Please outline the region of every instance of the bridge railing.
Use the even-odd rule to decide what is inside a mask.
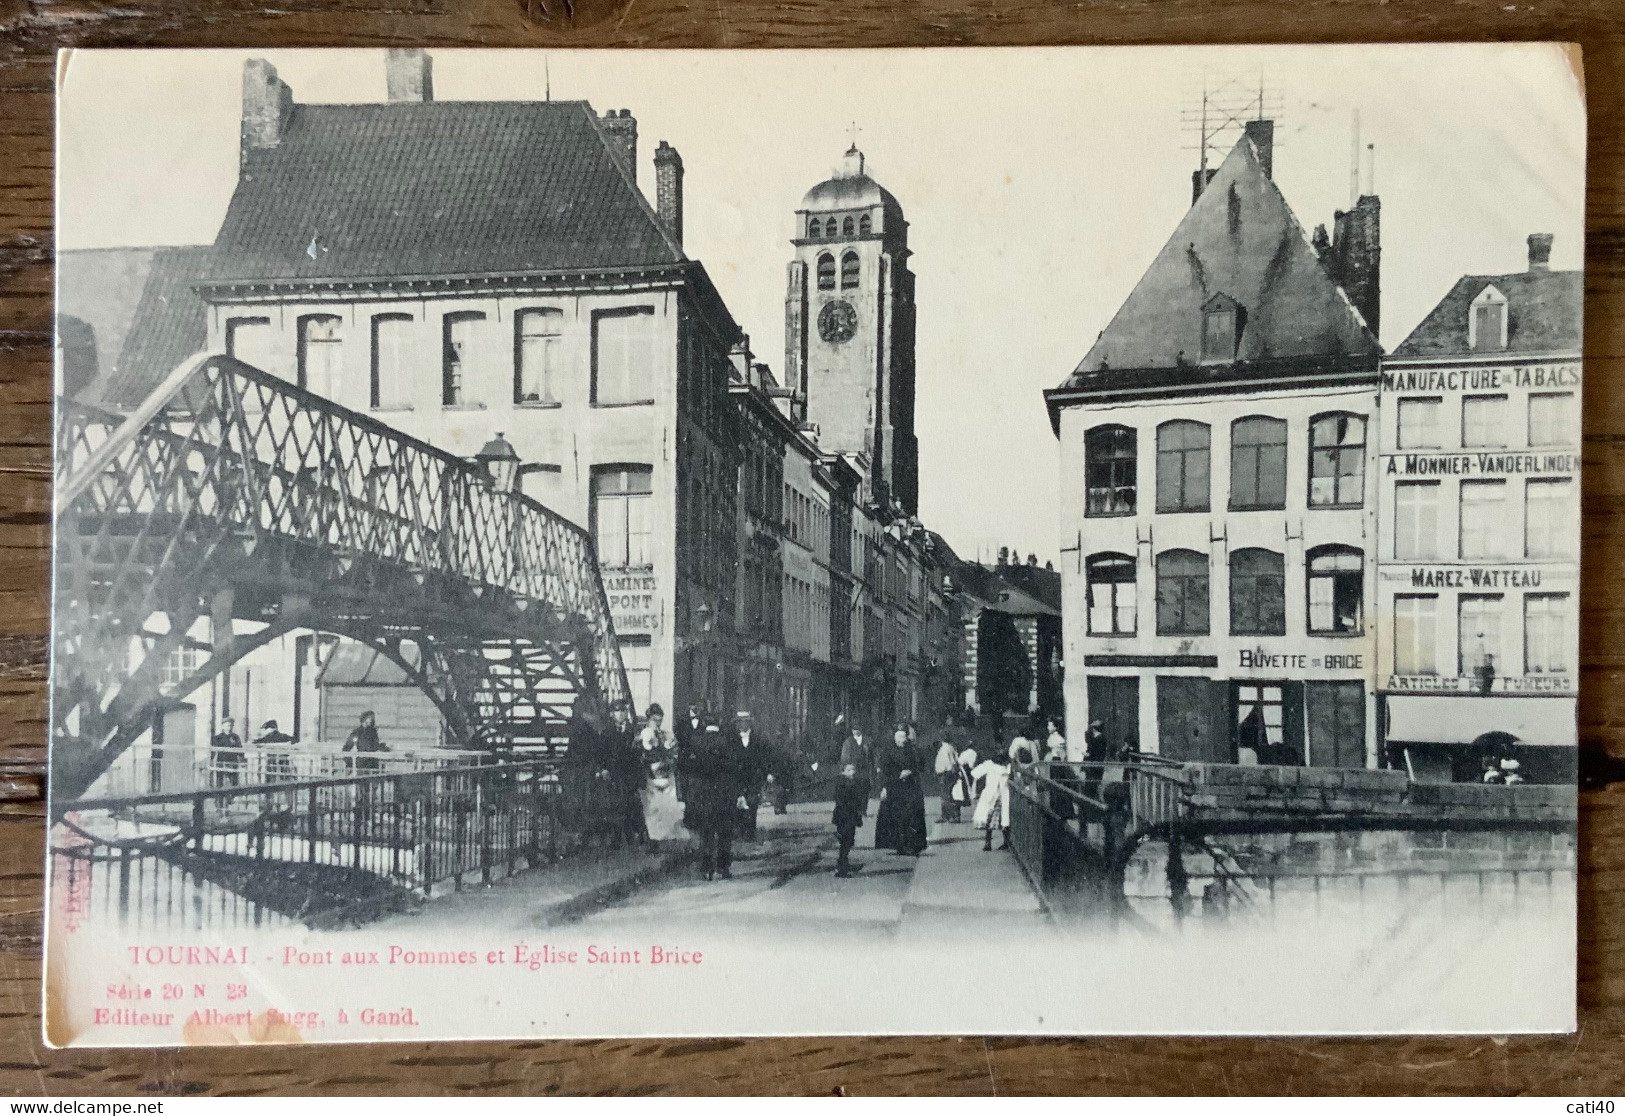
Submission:
[[[366,774],[369,757],[357,758],[361,773],[348,777],[132,797],[85,799],[75,802],[52,831],[53,860],[79,874],[80,886],[110,890],[115,877],[117,916],[147,919],[176,908],[176,891],[206,880],[252,910],[298,920],[326,922],[377,915],[410,893],[428,897],[439,887],[485,882],[556,859],[569,848],[568,834],[581,826],[565,802],[558,761],[536,761],[397,773]]]
[[[1011,769],[1011,846],[1034,888],[1047,903],[1064,906],[1091,900],[1106,909],[1116,904],[1121,894],[1120,874],[1128,853],[1143,836],[1167,832],[1185,813],[1184,784],[1177,766],[1127,762],[1041,762]]]

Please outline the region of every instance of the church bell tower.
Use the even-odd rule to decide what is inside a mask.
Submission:
[[[855,144],[846,152],[838,173],[807,191],[797,212],[795,255],[789,266],[787,283],[785,382],[805,398],[807,419],[819,429],[819,446],[826,452],[864,455],[868,463],[864,494],[871,503],[915,515],[918,496],[918,456],[914,425],[915,359],[914,277],[908,267],[907,224],[898,200],[865,173],[864,157]]]

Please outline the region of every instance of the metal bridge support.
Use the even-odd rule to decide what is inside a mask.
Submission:
[[[630,714],[630,696],[591,542],[584,531],[522,495],[495,492],[485,470],[229,357],[202,355],[187,360],[127,418],[59,399],[51,760],[53,802],[77,798],[161,712],[269,640],[302,628],[334,632],[374,646],[394,660],[435,703],[455,740],[472,749],[564,735],[576,695],[591,692]],[[208,653],[189,678],[165,681],[165,667],[182,648]],[[203,617],[210,620],[206,639],[191,634]]]

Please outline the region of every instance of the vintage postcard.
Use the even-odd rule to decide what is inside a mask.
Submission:
[[[816,52],[66,51],[59,60],[55,521],[46,1040],[64,1046],[795,1033],[1320,1033],[1560,1031],[1573,1028],[1585,114],[1577,47],[1509,45]]]

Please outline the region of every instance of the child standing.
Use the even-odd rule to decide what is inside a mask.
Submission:
[[[1011,759],[996,752],[972,771],[972,776],[984,784],[973,814],[973,825],[984,830],[984,851],[992,851],[992,834],[995,827],[1001,831],[1002,842],[999,849],[1007,848],[1009,843],[1010,807],[1009,777]]]
[[[836,875],[843,878],[851,876],[854,872],[848,857],[854,844],[856,831],[863,821],[867,805],[867,788],[857,780],[857,768],[855,763],[848,763],[843,766],[835,787],[833,821],[839,839],[839,852]]]

